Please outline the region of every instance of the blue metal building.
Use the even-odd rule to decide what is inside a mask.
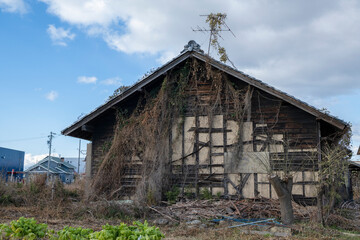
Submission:
[[[25,152],[6,148],[0,147],[0,172],[1,176],[6,178],[7,180],[11,175],[14,177],[20,179],[23,177],[24,161]]]

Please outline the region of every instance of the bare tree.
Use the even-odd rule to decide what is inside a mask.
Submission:
[[[342,198],[340,191],[345,185],[346,177],[346,173],[348,169],[349,159],[351,158],[350,143],[351,134],[351,130],[349,127],[340,138],[334,138],[325,143],[322,149],[321,154],[322,156],[321,161],[319,164],[319,174],[318,197],[318,220],[323,224],[321,225],[326,225],[328,218],[335,208],[336,202]]]
[[[289,140],[285,137],[280,141],[283,147],[283,151],[277,151],[272,153],[275,155],[279,155],[279,159],[282,154],[282,163],[277,167],[282,169],[279,171],[275,171],[270,161],[270,150],[269,146],[272,144],[279,143],[279,140],[273,140],[269,129],[268,129],[262,133],[266,138],[265,143],[268,147],[268,155],[264,158],[265,155],[256,155],[256,160],[260,162],[260,166],[261,165],[268,175],[268,179],[271,184],[274,188],[277,195],[280,203],[281,219],[284,224],[292,224],[294,221],[294,217],[292,203],[293,174],[295,172],[291,171],[291,158],[286,150],[289,148]],[[285,132],[283,136],[286,136]]]
[[[269,181],[274,188],[279,200],[281,213],[281,219],[284,224],[290,224],[294,223],[294,217],[292,203],[293,198],[292,193],[294,181],[294,175],[299,172],[304,171],[305,169],[309,170],[309,167],[313,172],[314,164],[315,152],[308,151],[301,146],[302,144],[299,139],[289,139],[288,134],[284,131],[282,140],[276,140],[272,138],[271,128],[267,128],[261,135],[266,136],[263,144],[269,146],[263,151],[268,151],[268,156],[264,158],[265,155],[256,155],[256,160],[260,161],[262,168],[267,173]],[[300,150],[303,158],[301,162],[296,162],[296,157],[294,153]],[[273,148],[272,151],[270,146],[279,145],[283,148]],[[311,149],[310,145],[307,149]],[[291,151],[292,149],[297,151]]]

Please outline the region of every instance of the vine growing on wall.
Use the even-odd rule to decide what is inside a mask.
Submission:
[[[180,126],[184,121],[185,115],[194,116],[209,116],[209,133],[213,125],[213,116],[219,114],[238,122],[240,127],[246,107],[245,100],[249,94],[249,89],[237,88],[235,84],[228,79],[225,73],[214,69],[207,63],[203,64],[194,59],[190,59],[183,66],[168,71],[159,87],[154,87],[150,90],[143,89],[143,95],[138,99],[137,106],[134,110],[124,109],[119,110],[113,139],[109,150],[105,155],[94,178],[93,187],[96,195],[104,195],[108,198],[117,198],[127,195],[135,194],[137,200],[142,201],[159,201],[167,190],[171,189],[171,137],[173,126],[177,126],[179,132]],[[204,84],[210,85],[210,96],[205,97],[200,93]],[[126,192],[130,186],[136,191],[131,193]],[[242,144],[235,144],[235,148]]]
[[[318,197],[318,219],[323,225],[327,225],[328,218],[333,211],[337,203],[342,201],[342,198],[347,198],[341,194],[341,188],[345,188],[347,175],[349,163],[352,155],[351,148],[351,138],[352,134],[351,125],[349,122],[348,126],[341,135],[332,136],[323,144],[321,153],[322,157],[319,163],[319,174]]]

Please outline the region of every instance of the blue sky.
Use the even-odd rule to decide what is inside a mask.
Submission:
[[[189,40],[193,39],[200,43],[203,49],[207,49],[207,35],[191,31],[198,25],[205,27],[204,19],[198,15],[213,12],[224,12],[228,14],[227,22],[237,38],[223,33],[223,44],[229,52],[229,57],[239,69],[303,100],[319,108],[327,108],[332,114],[353,124],[353,150],[360,145],[360,115],[358,106],[360,102],[360,7],[358,1],[271,1],[205,1],[172,1],[58,0],[0,0],[0,81],[1,85],[0,106],[0,146],[26,151],[26,164],[31,164],[48,153],[47,138],[51,130],[57,134],[53,142],[53,152],[68,157],[77,156],[78,140],[60,135],[61,130],[73,123],[81,114],[87,114],[105,101],[119,85],[131,85],[152,68],[157,67],[178,54]]]

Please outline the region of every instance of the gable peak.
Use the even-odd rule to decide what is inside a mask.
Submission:
[[[180,52],[183,53],[187,51],[196,51],[201,53],[205,53],[204,52],[200,47],[200,45],[193,40],[191,40],[188,42],[189,43],[185,45],[183,50]]]

